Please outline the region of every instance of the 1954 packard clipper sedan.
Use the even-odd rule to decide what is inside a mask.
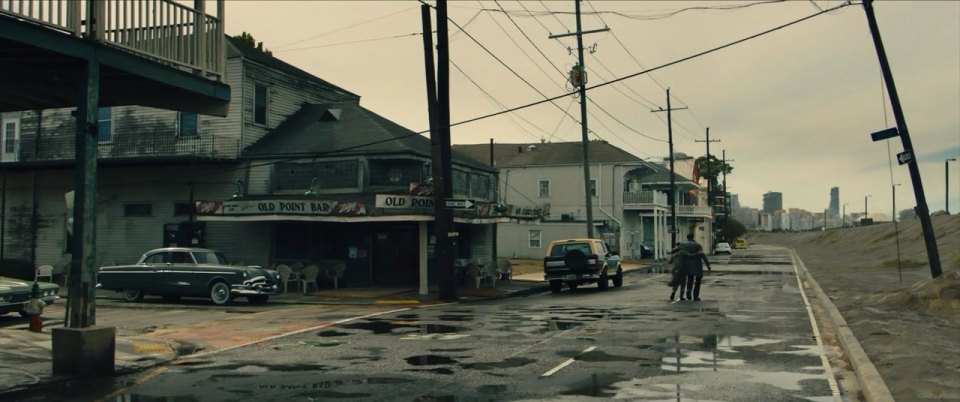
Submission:
[[[246,297],[250,303],[259,304],[267,302],[269,295],[277,293],[278,276],[276,272],[267,270],[257,266],[238,266],[230,265],[223,253],[211,249],[176,247],[151,250],[144,254],[136,264],[132,265],[101,267],[98,273],[98,288],[120,291],[124,300],[132,302],[139,301],[146,295],[159,295],[172,302],[182,297],[209,297],[216,305],[224,305],[230,303],[234,297]]]

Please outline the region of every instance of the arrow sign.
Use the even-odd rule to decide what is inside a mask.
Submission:
[[[897,159],[899,164],[902,165],[909,163],[913,161],[913,156],[911,151],[908,150],[897,154]]]
[[[444,202],[444,207],[450,209],[471,209],[475,208],[476,204],[475,200],[463,199],[446,199]]]

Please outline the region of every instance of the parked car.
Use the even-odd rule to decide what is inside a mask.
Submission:
[[[31,290],[34,282],[14,278],[4,277],[0,277],[0,316],[12,312],[17,312],[22,316],[26,316],[24,308],[31,295]],[[57,284],[44,282],[38,282],[41,293],[41,300],[48,306],[58,299],[59,286]]]
[[[235,297],[246,297],[247,301],[254,304],[261,304],[267,302],[270,295],[278,292],[278,273],[255,266],[231,266],[222,252],[201,248],[172,247],[152,250],[144,254],[136,264],[130,265],[102,267],[98,273],[98,288],[120,291],[125,301],[134,302],[139,301],[146,295],[159,295],[171,301],[184,297],[208,297],[217,305],[229,304]]]
[[[654,255],[653,249],[645,245],[641,244],[640,249],[641,259],[652,258]]]
[[[592,239],[567,239],[554,241],[549,244],[544,262],[544,278],[549,282],[552,293],[560,292],[564,283],[572,290],[583,284],[596,283],[600,289],[607,289],[611,279],[615,287],[622,287],[623,273],[621,265],[621,259],[618,253],[610,251],[608,247],[602,240]]]
[[[730,247],[729,243],[723,242],[721,242],[716,244],[714,248],[714,254],[732,254],[731,245]]]
[[[746,240],[744,239],[736,239],[733,244],[733,248],[738,249],[746,249],[748,248],[748,244]]]

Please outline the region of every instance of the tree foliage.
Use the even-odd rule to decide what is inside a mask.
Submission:
[[[697,158],[695,162],[699,174],[699,178],[709,179],[711,188],[723,190],[722,189],[719,177],[724,174],[732,174],[733,168],[728,164],[716,158],[716,155],[710,155],[710,164],[708,170],[707,159],[708,158],[704,157]]]
[[[253,36],[253,35],[245,31],[241,32],[243,33],[232,37],[239,40],[243,43],[248,45],[252,48],[256,48],[256,49],[269,55],[272,55],[272,52],[263,48],[263,42],[257,42]]]
[[[726,240],[731,241],[738,238],[742,236],[746,233],[746,229],[744,225],[738,221],[732,218],[727,217],[724,221],[721,227],[720,232],[721,238]]]

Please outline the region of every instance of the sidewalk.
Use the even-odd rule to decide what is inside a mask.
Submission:
[[[0,395],[40,385],[49,385],[73,379],[66,376],[55,376],[52,372],[52,349],[50,328],[62,324],[62,320],[49,319],[42,333],[28,332],[25,319],[23,324],[0,330]],[[312,305],[404,305],[425,306],[447,303],[439,299],[436,286],[429,288],[427,295],[420,295],[417,289],[403,288],[355,288],[329,289],[303,294],[296,291],[270,297],[269,304]],[[172,342],[160,342],[153,338],[117,334],[115,341],[115,371],[119,374],[145,369],[174,360],[180,355],[191,353],[190,347]],[[474,286],[463,286],[458,289],[459,303],[526,295],[549,290],[541,272],[520,275],[516,275],[510,280],[497,280],[494,288],[489,282],[483,282],[479,289]],[[625,272],[647,268],[650,264],[626,263],[622,264]],[[97,293],[97,299],[119,299],[115,292],[103,292]]]

